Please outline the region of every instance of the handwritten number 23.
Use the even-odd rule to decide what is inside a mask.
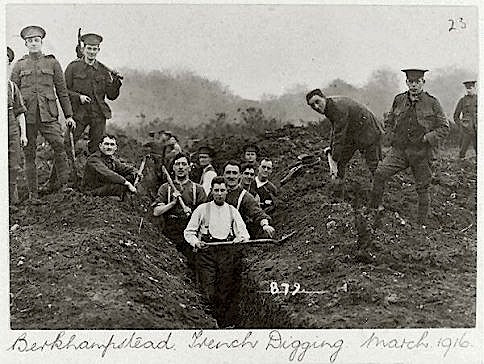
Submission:
[[[464,29],[466,29],[467,26],[462,17],[460,17],[456,23],[454,19],[448,19],[448,20],[451,24],[448,30],[449,32],[453,30]],[[460,27],[458,28],[456,28],[456,24],[457,25],[460,24]]]

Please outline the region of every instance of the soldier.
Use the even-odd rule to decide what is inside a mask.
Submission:
[[[235,207],[240,213],[252,236],[258,237],[257,236],[261,235],[261,228],[263,232],[271,238],[276,230],[268,223],[271,219],[260,207],[254,197],[240,186],[240,165],[238,161],[233,160],[227,162],[224,167],[224,175],[223,175],[228,191],[226,202]]]
[[[153,216],[163,216],[164,228],[163,232],[165,236],[173,242],[179,251],[187,257],[189,265],[193,265],[192,254],[188,245],[184,242],[183,232],[189,220],[192,211],[200,204],[206,202],[207,197],[202,186],[193,182],[189,178],[189,157],[182,152],[174,157],[172,165],[170,169],[174,172],[175,177],[173,182],[177,190],[173,190],[172,186],[168,183],[164,183],[159,189],[154,205]],[[182,199],[184,203],[189,210],[185,212],[179,199]]]
[[[260,206],[267,214],[271,214],[274,210],[276,206],[276,197],[278,192],[276,187],[273,183],[269,181],[269,178],[272,173],[273,167],[272,161],[268,158],[263,158],[260,163],[258,170],[258,174],[255,179],[256,185],[257,193],[260,198]]]
[[[455,123],[460,126],[461,132],[459,158],[464,159],[470,143],[472,144],[477,156],[477,104],[476,81],[465,81],[464,83],[467,92],[468,93],[459,100],[455,110],[453,118]]]
[[[16,208],[13,206],[19,203],[17,185],[17,175],[20,168],[20,146],[24,147],[27,146],[28,142],[26,134],[25,115],[26,110],[22,96],[16,84],[9,80],[8,79],[7,86],[8,108],[8,158],[9,180],[9,202],[13,211]],[[7,47],[7,66],[9,72],[14,57],[14,51],[9,47]]]
[[[257,189],[255,181],[255,175],[256,173],[253,165],[248,163],[241,163],[241,173],[240,186],[252,195],[260,205],[260,198],[257,193]]]
[[[215,242],[226,241],[242,242],[251,239],[240,214],[235,207],[226,202],[227,192],[227,187],[223,177],[214,177],[211,182],[213,201],[202,204],[195,209],[184,231],[184,238],[192,247],[200,249],[197,253],[197,275],[202,291],[215,310],[215,314],[219,327],[226,327],[232,324],[235,299],[238,292],[240,281],[240,251],[237,246],[229,245],[209,246]]]
[[[25,168],[29,191],[29,199],[35,201],[38,197],[37,169],[36,164],[36,139],[39,131],[53,149],[58,179],[55,189],[59,188],[63,191],[70,191],[67,186],[68,178],[67,156],[64,147],[61,126],[58,120],[58,111],[56,102],[58,98],[66,120],[67,127],[75,128],[75,123],[61,66],[53,55],[44,55],[42,51],[43,39],[46,34],[45,30],[38,26],[28,26],[21,30],[20,36],[24,39],[29,53],[23,57],[14,65],[11,76],[11,80],[18,85],[27,106],[26,123],[26,132],[29,143],[24,149],[25,155]]]
[[[166,142],[165,151],[164,149],[165,161],[165,165],[169,166],[172,162],[174,157],[178,154],[182,153],[182,149],[179,144],[178,138],[173,134],[170,132],[166,132],[164,133],[168,133],[169,137],[167,141]]]
[[[343,181],[345,174],[346,166],[358,149],[364,157],[367,165],[372,175],[373,175],[381,158],[381,137],[383,133],[383,127],[372,112],[365,106],[345,96],[338,96],[328,97],[324,95],[320,89],[314,89],[306,95],[307,104],[315,111],[327,117],[332,126],[331,142],[330,151],[332,158],[337,164],[337,183]]]
[[[254,170],[257,171],[258,165],[257,157],[260,152],[260,148],[255,144],[247,144],[244,149],[244,156],[243,161],[253,166]]]
[[[214,151],[211,147],[207,146],[203,146],[199,148],[198,155],[199,164],[202,169],[202,171],[200,179],[200,183],[203,187],[207,196],[210,192],[212,179],[217,176],[217,173],[212,165],[212,158]]]
[[[91,33],[82,35],[81,40],[84,45],[82,49],[83,57],[72,61],[67,67],[65,71],[65,78],[74,114],[74,119],[77,125],[73,133],[75,143],[82,135],[89,125],[89,138],[88,149],[90,154],[94,153],[97,149],[97,147],[106,131],[106,119],[110,119],[112,115],[111,110],[105,99],[106,97],[110,100],[116,100],[119,96],[122,83],[119,74],[112,71],[96,59],[100,49],[100,44],[103,40],[102,36]],[[66,137],[66,147],[69,148],[69,139]]]
[[[418,198],[418,221],[425,227],[430,207],[430,198],[429,189],[432,175],[431,166],[434,150],[440,141],[448,134],[449,125],[439,101],[433,96],[423,91],[425,81],[423,76],[427,70],[413,69],[404,69],[408,91],[397,95],[394,100],[388,119],[393,129],[392,146],[388,154],[375,172],[372,196],[372,207],[377,207],[379,211],[383,211],[382,199],[385,182],[392,176],[400,171],[410,167],[415,179]]]
[[[116,138],[110,134],[103,136],[99,145],[99,150],[90,155],[87,160],[85,167],[84,182],[84,190],[88,193],[98,196],[118,196],[122,198],[126,192],[136,193],[136,188],[134,182],[137,176],[142,177],[135,168],[123,163],[114,157],[117,147]]]

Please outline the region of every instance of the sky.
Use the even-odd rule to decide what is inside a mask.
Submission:
[[[279,95],[297,85],[321,87],[337,77],[355,85],[363,85],[374,70],[384,67],[397,71],[403,68],[423,67],[432,71],[444,67],[457,66],[478,74],[478,25],[477,8],[470,6],[375,6],[341,5],[152,5],[100,4],[42,5],[10,4],[6,8],[6,42],[19,56],[27,50],[18,33],[25,25],[40,24],[48,33],[44,41],[44,53],[53,53],[64,68],[75,56],[78,27],[84,32],[94,32],[102,35],[104,39],[98,59],[112,68],[127,67],[142,70],[188,70],[212,80],[218,80],[235,94],[248,99],[259,99],[263,94]],[[449,31],[450,19],[454,19],[456,29]],[[465,27],[459,22],[462,17]]]

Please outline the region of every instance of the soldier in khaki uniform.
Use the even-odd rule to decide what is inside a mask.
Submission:
[[[465,158],[466,153],[469,146],[472,143],[474,149],[477,155],[477,104],[476,81],[465,81],[463,83],[466,88],[467,94],[460,99],[456,107],[453,118],[455,123],[461,127],[461,134],[459,158]]]
[[[103,40],[102,36],[92,33],[82,35],[81,40],[84,44],[83,51],[83,57],[73,61],[66,67],[65,74],[65,79],[77,126],[73,133],[75,143],[84,132],[87,126],[89,126],[89,138],[88,149],[90,154],[95,152],[102,137],[106,131],[106,120],[112,117],[111,110],[105,99],[106,97],[110,100],[116,100],[120,93],[121,82],[120,77],[117,73],[113,73],[104,65],[96,59],[97,55],[100,50],[100,44]],[[66,146],[70,141],[66,138]]]
[[[29,190],[29,199],[38,199],[38,192],[36,158],[36,139],[39,131],[53,149],[55,157],[55,163],[57,167],[58,183],[57,187],[67,191],[68,174],[67,159],[64,147],[61,126],[58,120],[59,114],[56,101],[58,99],[69,127],[75,127],[75,123],[72,117],[73,113],[69,99],[62,69],[59,63],[53,55],[43,55],[42,50],[42,41],[45,36],[45,30],[38,26],[29,26],[21,30],[20,36],[24,39],[29,53],[23,57],[14,65],[10,79],[17,84],[23,96],[27,108],[26,123],[27,138],[29,142],[25,150],[25,167]]]
[[[388,119],[389,123],[393,130],[393,134],[391,140],[392,146],[382,163],[380,163],[375,173],[372,197],[372,205],[383,211],[382,199],[385,182],[396,173],[410,167],[415,179],[418,198],[418,222],[425,226],[430,207],[430,198],[429,189],[432,175],[431,164],[434,152],[440,140],[447,136],[449,131],[449,124],[438,100],[433,96],[423,91],[425,70],[415,69],[401,70],[406,74],[408,91],[397,95],[394,100]]]
[[[17,175],[20,168],[20,146],[25,147],[28,143],[26,134],[25,117],[26,108],[21,94],[16,84],[9,80],[8,79],[7,85],[8,107],[8,158],[9,180],[9,200],[12,210],[15,209],[14,205],[18,203],[17,179]],[[11,48],[7,47],[7,55],[8,67],[9,69],[14,57],[14,53]]]

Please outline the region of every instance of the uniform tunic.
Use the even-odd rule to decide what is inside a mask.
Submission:
[[[89,156],[86,163],[84,178],[84,189],[96,195],[119,195],[127,191],[127,187],[124,185],[127,180],[133,183],[137,172],[135,168],[122,162],[118,159],[112,156],[108,156],[99,151],[97,151]]]
[[[454,113],[454,122],[461,127],[461,132],[460,147],[459,156],[463,159],[465,156],[468,148],[471,143],[477,155],[477,95],[465,95],[459,100]]]
[[[82,135],[87,126],[90,126],[88,148],[90,153],[96,151],[106,127],[106,119],[110,119],[112,115],[111,110],[105,99],[106,97],[110,100],[116,100],[120,94],[121,80],[117,77],[112,77],[106,66],[96,60],[90,66],[83,58],[72,61],[67,67],[65,73],[66,83],[74,114],[74,118],[77,124],[76,128],[73,133],[74,141],[77,141]],[[83,104],[80,100],[81,95],[89,96],[92,102]],[[66,137],[66,145],[69,141]]]
[[[331,147],[332,157],[338,164],[338,175],[340,178],[344,177],[347,164],[357,150],[363,155],[372,174],[381,158],[381,137],[383,133],[383,127],[370,110],[363,105],[347,97],[341,96],[327,97],[326,107],[323,114],[328,118],[332,125]]]
[[[63,143],[62,130],[58,118],[59,114],[56,101],[58,100],[66,118],[72,117],[73,114],[61,66],[53,55],[45,55],[41,53],[33,53],[24,56],[16,62],[12,70],[11,80],[18,85],[24,99],[27,110],[26,117],[26,129],[28,144],[25,150],[25,163],[26,175],[31,193],[37,194],[36,142],[39,131],[54,150],[55,161],[59,182],[63,184],[67,183],[68,176],[67,157]]]
[[[449,125],[438,99],[423,91],[415,100],[411,99],[408,91],[395,97],[388,119],[390,126],[393,127],[392,147],[383,161],[376,170],[372,195],[372,204],[377,205],[381,204],[385,182],[392,176],[400,171],[410,167],[416,182],[416,189],[418,196],[418,216],[420,221],[424,223],[430,209],[430,196],[428,191],[432,177],[431,162],[439,143],[448,133]]]

